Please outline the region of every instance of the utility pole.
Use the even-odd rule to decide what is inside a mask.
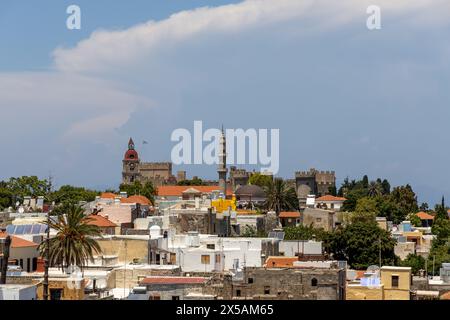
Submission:
[[[382,267],[382,263],[381,250],[381,234],[379,237],[379,265],[380,269]]]
[[[8,262],[10,254],[11,237],[9,235],[5,238],[0,239],[0,243],[4,244],[3,245],[3,261],[1,267],[1,273],[0,284],[6,284],[7,270],[8,266]]]
[[[433,273],[432,274],[434,278],[435,272],[435,255],[433,255]]]
[[[49,275],[49,263],[50,251],[49,247],[50,243],[50,211],[48,211],[47,214],[47,232],[44,262],[44,271],[43,292],[43,299],[45,300],[49,300],[49,281],[48,283]]]

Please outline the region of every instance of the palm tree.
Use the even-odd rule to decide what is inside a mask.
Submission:
[[[94,253],[100,253],[101,249],[99,243],[92,237],[101,236],[100,230],[97,226],[89,224],[92,219],[84,215],[84,211],[80,206],[72,205],[68,207],[66,214],[61,214],[55,217],[56,221],[51,220],[46,224],[51,228],[57,231],[56,236],[49,240],[49,265],[60,266],[64,269],[70,266],[79,266],[82,270],[88,260],[93,261],[93,257]],[[47,245],[45,241],[40,244],[39,250],[42,256],[44,256]]]
[[[267,199],[266,200],[265,205],[267,209],[275,211],[277,215],[283,210],[298,210],[298,199],[294,188],[290,187],[280,178],[276,178],[268,184],[265,188],[266,195]]]
[[[374,197],[377,196],[382,195],[383,191],[382,185],[380,183],[373,181],[371,181],[368,187],[368,194],[370,197]]]

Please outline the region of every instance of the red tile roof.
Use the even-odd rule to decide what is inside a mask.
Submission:
[[[198,277],[169,277],[171,276],[166,277],[150,276],[152,277],[147,277],[143,279],[140,283],[141,285],[158,284],[172,285],[175,284],[201,284],[206,282],[208,278]]]
[[[176,196],[181,197],[184,191],[188,189],[193,188],[203,193],[211,193],[214,191],[220,191],[220,187],[218,186],[159,186],[157,192],[158,196]],[[227,195],[231,195],[232,193],[231,189],[227,189]]]
[[[32,247],[37,247],[38,245],[38,244],[21,238],[13,235],[9,235],[11,236],[11,248],[15,248]],[[0,238],[6,238],[7,234],[6,232],[0,232]]]
[[[110,227],[116,227],[118,226],[108,219],[100,215],[88,215],[89,221],[86,223],[90,225],[95,225],[101,228]]]
[[[318,201],[346,201],[347,199],[343,197],[338,197],[330,195],[326,195],[321,197],[320,197],[315,200]]]
[[[280,212],[279,217],[282,218],[300,218],[300,213],[296,211],[292,211],[294,212]]]
[[[298,257],[290,257],[276,256],[272,256],[267,258],[266,263],[266,267],[268,268],[287,267],[293,267],[294,262],[299,260]]]
[[[416,217],[417,216],[422,220],[433,220],[434,218],[435,217],[425,212],[418,212],[420,213],[416,213]]]
[[[151,204],[150,200],[146,197],[141,195],[135,195],[125,198],[121,198],[121,203],[138,203],[142,205],[149,205]]]
[[[115,199],[116,196],[117,198],[117,195],[113,193],[107,192],[105,192],[101,194],[100,197],[102,199]]]

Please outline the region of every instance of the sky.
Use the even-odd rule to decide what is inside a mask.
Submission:
[[[133,137],[142,160],[149,161],[169,161],[174,142],[169,139],[176,128],[193,129],[194,120],[202,120],[204,128],[275,128],[280,130],[280,177],[293,178],[295,172],[313,167],[322,170],[335,170],[339,183],[346,177],[360,178],[366,173],[370,179],[386,178],[394,185],[411,184],[418,195],[418,199],[433,204],[439,202],[443,194],[450,200],[450,137],[448,130],[450,115],[450,2],[446,0],[341,0],[248,0],[244,1],[202,0],[109,1],[103,0],[42,1],[2,0],[0,4],[0,179],[25,175],[52,176],[57,185],[69,184],[97,188],[117,187],[120,182],[122,161],[129,137]],[[200,165],[175,166],[174,171],[186,170],[189,177],[196,175],[210,179],[216,178],[216,166]],[[366,27],[367,7],[376,3],[381,9],[381,30],[370,30]],[[81,9],[81,30],[68,30],[66,7],[76,3]]]

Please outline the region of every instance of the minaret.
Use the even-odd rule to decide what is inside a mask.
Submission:
[[[219,151],[218,155],[219,159],[218,170],[217,170],[219,177],[219,185],[220,189],[223,193],[225,198],[226,198],[226,180],[227,176],[226,157],[226,139],[224,131],[222,125],[222,133],[219,140]]]

